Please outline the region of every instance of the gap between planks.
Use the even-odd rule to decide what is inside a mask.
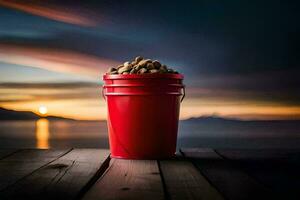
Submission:
[[[181,151],[185,157],[192,159],[194,164],[201,172],[222,194],[226,199],[235,200],[246,199],[244,200],[261,199],[278,199],[278,197],[270,190],[263,185],[256,181],[256,179],[250,176],[243,170],[226,159],[226,160],[221,157],[212,149],[181,149]]]
[[[29,176],[37,170],[50,163],[69,152],[71,150],[42,150],[24,149],[26,150],[19,151],[9,156],[4,159],[0,160],[0,191],[2,191],[8,187],[13,185],[19,181]]]
[[[173,160],[163,160],[159,161],[159,164],[169,199],[176,200],[186,199],[190,200],[203,199],[207,199],[222,200],[224,199],[220,193],[214,188],[191,162],[187,160],[179,159],[175,159]]]
[[[131,200],[140,199],[146,200],[159,199],[165,199],[163,188],[158,167],[156,160],[132,160],[116,159],[112,159],[110,166],[106,172],[92,187],[84,196],[83,199],[86,200],[97,199],[101,198],[102,200],[111,199],[133,199]]]
[[[262,184],[271,189],[275,193],[282,199],[288,199],[292,200],[300,199],[300,194],[299,190],[300,182],[300,175],[299,171],[300,161],[300,150],[290,150],[266,149],[256,150],[237,150],[221,149],[216,151],[217,153],[225,158],[230,160],[237,165],[244,169],[247,173],[253,177]]]
[[[15,153],[20,152],[18,151],[23,151],[21,149],[17,150],[18,149],[0,149],[0,160],[2,160],[14,154]]]
[[[18,198],[37,199],[79,199],[105,170],[108,164],[109,154],[109,150],[89,149],[74,149],[74,150],[36,171],[20,181],[12,187],[9,188],[1,193],[1,199],[14,199]]]
[[[205,179],[194,165],[190,161],[178,159],[172,160],[135,160],[112,159],[110,165],[110,166],[102,176],[83,197],[84,200],[95,200],[101,198],[102,200],[127,199],[175,199],[211,199],[222,200],[224,199],[220,193]]]

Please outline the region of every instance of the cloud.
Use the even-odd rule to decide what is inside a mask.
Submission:
[[[44,82],[36,83],[25,83],[12,82],[8,83],[0,83],[0,95],[1,93],[0,103],[10,103],[44,101],[70,100],[87,99],[101,99],[101,88],[100,84],[89,82],[71,82],[49,83],[42,83]]]
[[[90,82],[67,82],[49,83],[45,83],[41,82],[35,83],[24,83],[14,82],[11,82],[7,83],[0,83],[0,88],[11,89],[72,89],[77,88],[75,89],[82,88],[92,88],[99,87],[101,86],[96,83]]]
[[[100,92],[99,94],[87,91],[77,91],[79,92],[74,91],[76,92],[67,93],[61,92],[63,93],[51,94],[33,94],[29,95],[26,97],[19,97],[19,98],[14,95],[10,95],[6,96],[4,94],[4,97],[0,98],[0,103],[4,103],[2,104],[9,103],[15,103],[34,102],[47,101],[47,102],[51,101],[68,100],[75,100],[73,101],[80,100],[88,100],[99,99],[99,102],[102,97],[100,96]]]
[[[62,22],[72,24],[83,26],[95,26],[97,25],[97,21],[95,20],[95,16],[93,16],[87,17],[80,14],[81,13],[85,13],[89,11],[87,10],[81,10],[81,12],[76,11],[69,7],[68,8],[64,8],[57,5],[51,4],[48,3],[50,2],[32,1],[28,2],[20,1],[2,0],[0,3],[1,6],[14,9],[28,13],[34,15],[47,18],[53,20]]]
[[[15,64],[25,66],[40,68],[52,71],[68,73],[74,74],[87,75],[93,77],[98,77],[107,70],[107,68],[111,66],[115,66],[119,64],[117,61],[99,57],[85,54],[74,51],[68,50],[50,48],[42,47],[35,47],[23,45],[5,44],[0,44],[0,61],[11,64]]]
[[[300,105],[300,93],[299,95],[300,81],[298,77],[297,77],[300,72],[300,69],[283,69],[281,70],[271,71],[267,70],[262,72],[255,72],[244,74],[226,74],[204,75],[196,77],[187,77],[187,97],[200,99],[213,99],[215,100],[220,99],[235,102],[261,102],[275,104],[296,105]]]

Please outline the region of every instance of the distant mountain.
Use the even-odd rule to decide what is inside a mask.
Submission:
[[[183,120],[181,121],[188,122],[193,122],[198,123],[196,122],[206,123],[210,123],[235,124],[248,124],[253,123],[257,124],[276,123],[300,123],[300,120],[292,120],[294,119],[288,120],[243,120],[232,118],[223,118],[218,116],[214,116],[206,116],[194,117]]]
[[[11,110],[0,107],[0,121],[7,120],[36,120],[42,118],[42,117],[40,116],[32,112],[28,111],[19,111]],[[43,117],[44,118],[46,118],[50,120],[75,120],[73,119],[66,118],[54,116],[46,116],[48,117]]]
[[[183,147],[228,148],[259,148],[257,149],[266,148],[300,148],[300,120],[244,120],[225,118],[214,116],[203,116],[196,118],[192,118],[180,121],[179,127],[178,146]]]
[[[190,137],[211,138],[275,138],[300,138],[300,120],[241,120],[237,119],[223,118],[215,116],[204,116],[196,118],[191,118],[180,122],[180,132],[185,133],[178,136],[181,137],[185,137],[192,138]]]
[[[197,122],[201,122],[199,121],[204,122],[237,122],[241,121],[241,120],[230,118],[224,118],[217,116],[211,115],[213,116],[205,116],[195,117],[189,118],[185,120],[182,121]]]

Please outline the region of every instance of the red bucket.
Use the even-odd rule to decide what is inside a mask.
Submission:
[[[184,97],[184,86],[182,83],[183,75],[179,74],[144,74],[142,75],[132,74],[126,75],[104,75],[103,96],[107,102],[108,114],[107,124],[108,124],[109,137],[111,156],[116,158],[135,159],[156,159],[173,157],[176,150],[176,146],[179,114],[180,108],[180,103]]]

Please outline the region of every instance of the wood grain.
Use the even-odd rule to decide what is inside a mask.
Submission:
[[[111,199],[129,199],[136,200],[134,199],[143,200],[154,200],[164,199],[164,194],[163,187],[157,163],[157,161],[153,160],[132,160],[112,159],[110,168],[107,171],[86,194],[83,199],[86,200],[99,199],[104,200]]]
[[[277,197],[273,195],[271,191],[266,188],[252,177],[250,176],[237,166],[233,165],[230,161],[225,160],[217,154],[212,150],[206,150],[204,151],[192,149],[184,149],[183,154],[187,157],[192,158],[194,163],[205,177],[218,189],[226,199],[235,200],[242,200],[265,199],[277,199]]]
[[[0,160],[6,157],[11,155],[18,150],[14,149],[0,149]]]
[[[218,153],[234,162],[250,174],[267,187],[271,189],[274,193],[279,195],[285,199],[300,199],[300,170],[299,172],[300,164],[300,150],[273,150],[267,149],[269,150],[218,150]]]
[[[109,150],[91,149],[75,149],[51,163],[41,168],[17,183],[7,189],[0,194],[0,199],[19,199],[23,198],[28,199],[73,199],[79,195],[81,191],[97,173],[101,168],[104,162],[108,160],[109,156]],[[108,161],[106,166],[108,168]],[[101,170],[104,172],[105,168]]]
[[[166,160],[164,161],[160,161],[160,167],[162,172],[168,195],[172,200],[180,200],[185,199],[189,200],[202,199],[206,199],[223,200],[223,198],[219,192],[203,177],[191,162],[182,160]]]
[[[246,161],[261,161],[266,162],[271,161],[279,162],[300,164],[300,149],[259,149],[255,150],[251,149],[241,149],[243,150],[235,149],[220,149],[216,150],[216,152],[221,155],[231,160]]]
[[[248,199],[300,199],[300,174],[299,170],[300,164],[299,150],[226,150],[200,149],[182,149],[184,157],[177,156],[174,160],[132,160],[112,159],[109,164],[109,152],[105,150],[93,149],[51,150],[8,150],[0,150],[0,187],[0,200],[13,199],[90,199],[169,199],[227,199],[231,200]]]
[[[9,186],[12,185],[21,179],[29,175],[38,169],[46,165],[68,152],[70,150],[24,150],[16,152],[12,155],[0,160],[0,192]]]

